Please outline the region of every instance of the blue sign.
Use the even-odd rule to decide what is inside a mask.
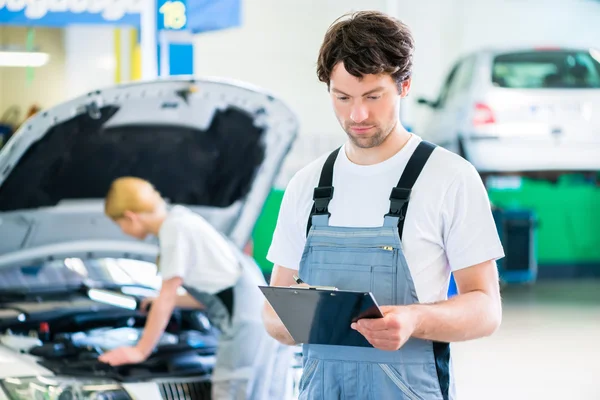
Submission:
[[[161,75],[163,71],[161,71],[162,67],[160,60],[161,60],[161,54],[164,50],[168,52],[168,72],[165,74],[169,76],[182,75],[194,75],[194,46],[190,43],[170,43],[165,46],[158,46],[157,53],[159,62],[158,63],[158,74]]]
[[[70,24],[112,24],[140,26],[140,15],[144,0],[0,0],[0,24],[38,26],[64,27]],[[157,30],[189,30],[195,33],[224,29],[241,25],[241,13],[240,0],[157,0]]]
[[[119,24],[139,26],[141,8],[144,0],[0,0],[0,24],[62,27],[71,24]]]
[[[194,33],[199,33],[218,30],[240,26],[241,24],[241,13],[240,0],[187,0],[187,9],[188,29]]]

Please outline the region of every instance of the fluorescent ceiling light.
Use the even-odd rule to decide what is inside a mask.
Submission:
[[[0,67],[39,67],[44,65],[48,62],[49,58],[49,54],[40,52],[29,52],[7,51],[0,51]]]

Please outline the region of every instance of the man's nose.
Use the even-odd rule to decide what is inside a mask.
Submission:
[[[350,116],[351,120],[355,123],[360,123],[367,119],[368,117],[368,113],[367,109],[364,104],[360,103],[353,106],[351,112]]]

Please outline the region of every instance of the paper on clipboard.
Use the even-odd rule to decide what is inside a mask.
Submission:
[[[329,286],[313,286],[305,284],[304,285],[300,284],[302,285],[292,285],[288,287],[290,288],[303,289],[328,290],[335,291],[339,290],[335,287]]]
[[[306,284],[305,282],[300,279],[297,275],[293,275],[294,280],[297,282],[297,285],[291,285],[290,288],[310,289],[331,290],[339,290],[335,287],[331,286],[314,286]]]

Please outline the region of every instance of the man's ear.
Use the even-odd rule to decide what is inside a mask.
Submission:
[[[407,78],[406,80],[401,83],[400,90],[400,95],[402,98],[407,97],[408,93],[409,95],[412,80],[411,78]]]

